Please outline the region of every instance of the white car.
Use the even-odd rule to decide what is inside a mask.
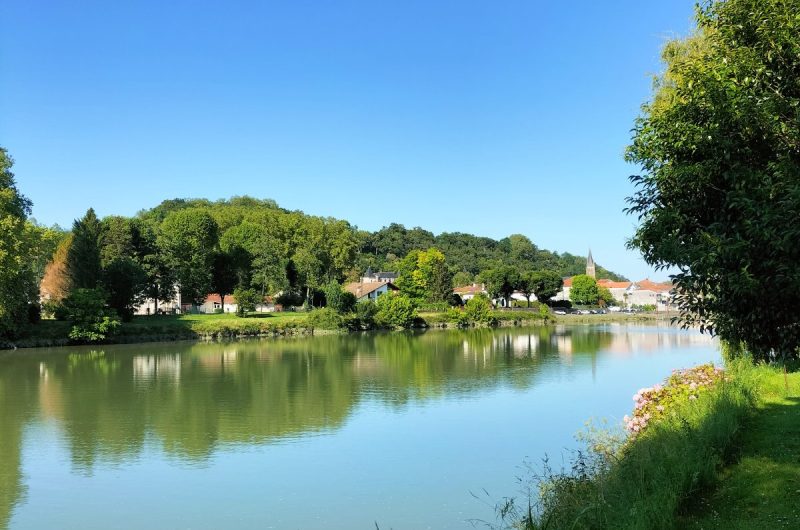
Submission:
[[[613,312],[619,312],[623,309],[621,307],[617,306],[610,306],[608,309],[608,311]]]

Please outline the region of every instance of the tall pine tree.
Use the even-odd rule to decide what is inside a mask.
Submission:
[[[100,239],[102,228],[101,224],[92,208],[90,208],[84,217],[74,222],[72,231],[73,235],[72,243],[69,249],[67,264],[72,289],[81,288],[92,289],[98,287],[101,277]]]

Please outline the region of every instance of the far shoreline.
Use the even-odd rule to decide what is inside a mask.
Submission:
[[[545,325],[585,325],[619,323],[666,323],[671,326],[676,313],[612,313],[597,315],[550,315],[546,318],[533,318],[521,315],[516,319],[514,312],[509,311],[493,325],[475,323],[466,327],[444,320],[445,313],[425,313],[420,315],[425,324],[413,327],[408,330],[377,329],[363,330],[329,330],[314,328],[306,324],[305,314],[292,314],[292,321],[275,323],[267,321],[265,326],[259,321],[267,319],[245,318],[228,321],[214,321],[211,314],[208,322],[197,321],[207,325],[193,326],[191,321],[183,321],[175,317],[158,321],[164,317],[145,317],[158,324],[181,322],[185,325],[160,326],[170,331],[161,332],[123,333],[100,342],[79,344],[62,337],[35,336],[26,337],[14,342],[0,342],[0,355],[11,351],[44,348],[56,348],[180,342],[219,342],[257,338],[281,338],[385,332],[470,329],[492,329],[504,327],[529,327]],[[47,321],[53,325],[67,325],[63,322]],[[237,325],[226,325],[235,321]]]

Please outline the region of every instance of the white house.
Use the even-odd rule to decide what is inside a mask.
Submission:
[[[397,291],[400,289],[388,281],[375,281],[349,283],[344,288],[356,297],[357,301],[368,300],[375,300],[379,297],[391,291]]]
[[[398,274],[394,272],[372,272],[371,268],[368,268],[365,273],[361,279],[361,283],[388,282],[393,283],[397,280]]]

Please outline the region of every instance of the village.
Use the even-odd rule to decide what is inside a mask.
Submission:
[[[598,310],[603,312],[636,311],[646,311],[667,312],[675,310],[672,293],[675,286],[670,282],[655,282],[648,279],[637,281],[616,281],[605,278],[596,279],[596,266],[590,250],[586,260],[586,276],[596,280],[597,287],[608,289],[615,302],[610,305],[599,299]],[[460,306],[479,295],[489,298],[496,309],[524,308],[529,302],[538,301],[553,307],[556,314],[565,314],[572,312],[583,314],[594,314],[595,310],[585,308],[571,309],[570,297],[573,277],[564,277],[558,293],[547,300],[539,300],[534,293],[529,298],[521,290],[514,290],[508,298],[491,296],[484,283],[475,282],[453,288],[454,299]],[[180,290],[176,288],[174,298],[166,303],[157,304],[150,298],[136,308],[135,315],[152,315],[158,312],[172,314],[198,313],[202,314],[225,313],[236,313],[239,306],[234,295],[208,294],[202,304],[194,304],[181,298]],[[375,301],[383,295],[401,291],[396,284],[398,276],[397,272],[385,271],[373,272],[369,267],[357,282],[350,282],[343,285],[344,290],[354,295],[356,302]],[[255,307],[255,312],[266,313],[297,310],[276,302],[277,296],[264,296]]]

